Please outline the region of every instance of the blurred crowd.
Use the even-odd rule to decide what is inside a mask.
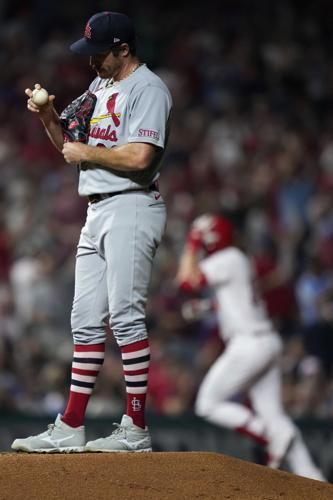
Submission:
[[[213,312],[199,320],[188,324],[179,313],[185,298],[177,289],[174,280],[179,256],[192,219],[207,211],[223,211],[232,217],[255,264],[267,309],[284,342],[282,364],[284,404],[291,416],[333,418],[333,38],[330,22],[333,8],[329,1],[319,0],[313,5],[283,0],[276,3],[254,0],[248,2],[207,0],[204,11],[191,3],[115,1],[57,2],[4,0],[0,8],[0,172],[0,411],[52,415],[63,410],[68,394],[72,346],[69,320],[73,290],[76,245],[88,202],[77,195],[77,173],[50,144],[37,118],[27,111],[24,90],[38,82],[56,96],[56,106],[59,111],[86,89],[93,76],[86,59],[71,54],[67,46],[80,35],[85,21],[98,10],[120,10],[134,17],[139,33],[138,51],[140,58],[166,81],[174,98],[172,131],[159,185],[168,208],[168,229],[156,257],[147,314],[152,354],[149,403],[150,412],[175,416],[192,410],[196,392],[205,372],[223,349]],[[88,410],[89,416],[121,414],[124,389],[120,354],[110,331],[106,359]]]

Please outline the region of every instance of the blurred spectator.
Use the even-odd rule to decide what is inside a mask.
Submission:
[[[333,353],[333,324],[332,319],[333,305],[332,301],[333,283],[333,275],[332,271],[325,268],[319,258],[314,255],[309,260],[296,283],[296,292],[298,300],[301,318],[301,334],[303,338],[306,352],[318,358],[327,376],[332,375]]]

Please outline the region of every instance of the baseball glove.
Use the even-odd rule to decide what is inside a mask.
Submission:
[[[90,127],[90,122],[95,106],[97,99],[95,95],[88,90],[83,94],[67,106],[60,115],[60,121],[63,132],[64,142],[80,142],[87,143],[88,139]]]

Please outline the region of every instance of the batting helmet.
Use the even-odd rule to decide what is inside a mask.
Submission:
[[[234,236],[234,229],[232,223],[224,217],[215,215],[206,214],[199,217],[192,223],[192,228],[200,233],[203,247],[208,254],[211,254],[232,245]]]

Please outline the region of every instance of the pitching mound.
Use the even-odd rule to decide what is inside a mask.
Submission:
[[[124,454],[56,454],[50,455],[1,453],[0,458],[0,500],[51,500],[55,499],[78,500],[90,499],[153,500],[171,499],[176,500],[194,499],[253,500],[333,500],[333,485],[302,478],[283,472],[275,471],[237,459],[218,454],[200,452],[170,453]]]

